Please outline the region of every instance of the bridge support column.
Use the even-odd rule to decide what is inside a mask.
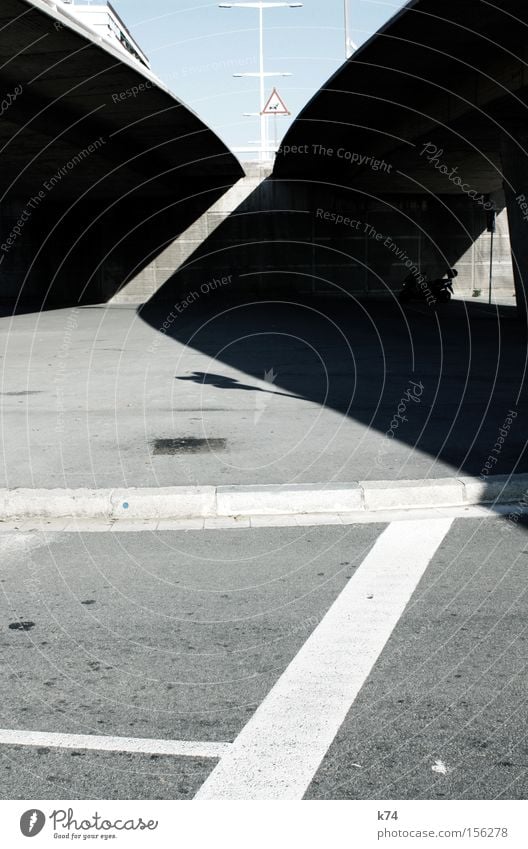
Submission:
[[[502,139],[501,150],[503,178],[508,214],[516,297],[518,313],[524,323],[528,325],[528,135],[512,130],[515,141],[506,136]]]

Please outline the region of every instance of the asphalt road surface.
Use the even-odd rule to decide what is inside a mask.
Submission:
[[[528,471],[525,432],[521,424],[528,412],[525,382],[527,345],[513,308],[458,302],[436,312],[418,304],[404,309],[395,302],[352,303],[328,300],[297,303],[201,304],[166,324],[171,305],[138,313],[133,307],[82,307],[0,318],[0,432],[3,448],[0,487],[113,487],[350,482],[358,480],[417,479],[480,474],[511,411],[515,418],[493,466],[494,475]]]
[[[434,517],[380,524],[195,531],[61,532],[39,528],[0,532],[0,648],[4,693],[0,708],[0,793],[3,799],[174,799],[209,798],[419,799],[524,799],[528,790],[528,762],[526,682],[528,540],[524,523],[503,518],[453,519]]]

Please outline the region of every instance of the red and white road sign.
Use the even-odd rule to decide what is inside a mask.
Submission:
[[[261,114],[264,115],[290,115],[290,113],[276,89],[275,87]]]

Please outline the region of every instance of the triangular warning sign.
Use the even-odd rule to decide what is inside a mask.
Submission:
[[[275,88],[274,89],[261,114],[264,115],[291,115],[289,111]]]

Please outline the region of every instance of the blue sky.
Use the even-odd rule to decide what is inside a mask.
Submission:
[[[233,79],[233,73],[258,70],[258,11],[248,9],[219,9],[216,3],[204,3],[196,0],[111,0],[113,5],[150,59],[153,71],[232,147],[246,146],[249,141],[259,139],[258,118],[244,118],[241,113],[258,111],[258,79]],[[269,94],[275,84],[294,118],[319,87],[344,62],[344,25],[343,0],[305,0],[303,9],[272,9],[265,12],[265,44],[266,70],[290,71],[294,76],[267,80]],[[349,0],[353,39],[359,46],[404,5],[403,0]],[[286,131],[291,121],[280,117],[277,121],[279,139]]]

